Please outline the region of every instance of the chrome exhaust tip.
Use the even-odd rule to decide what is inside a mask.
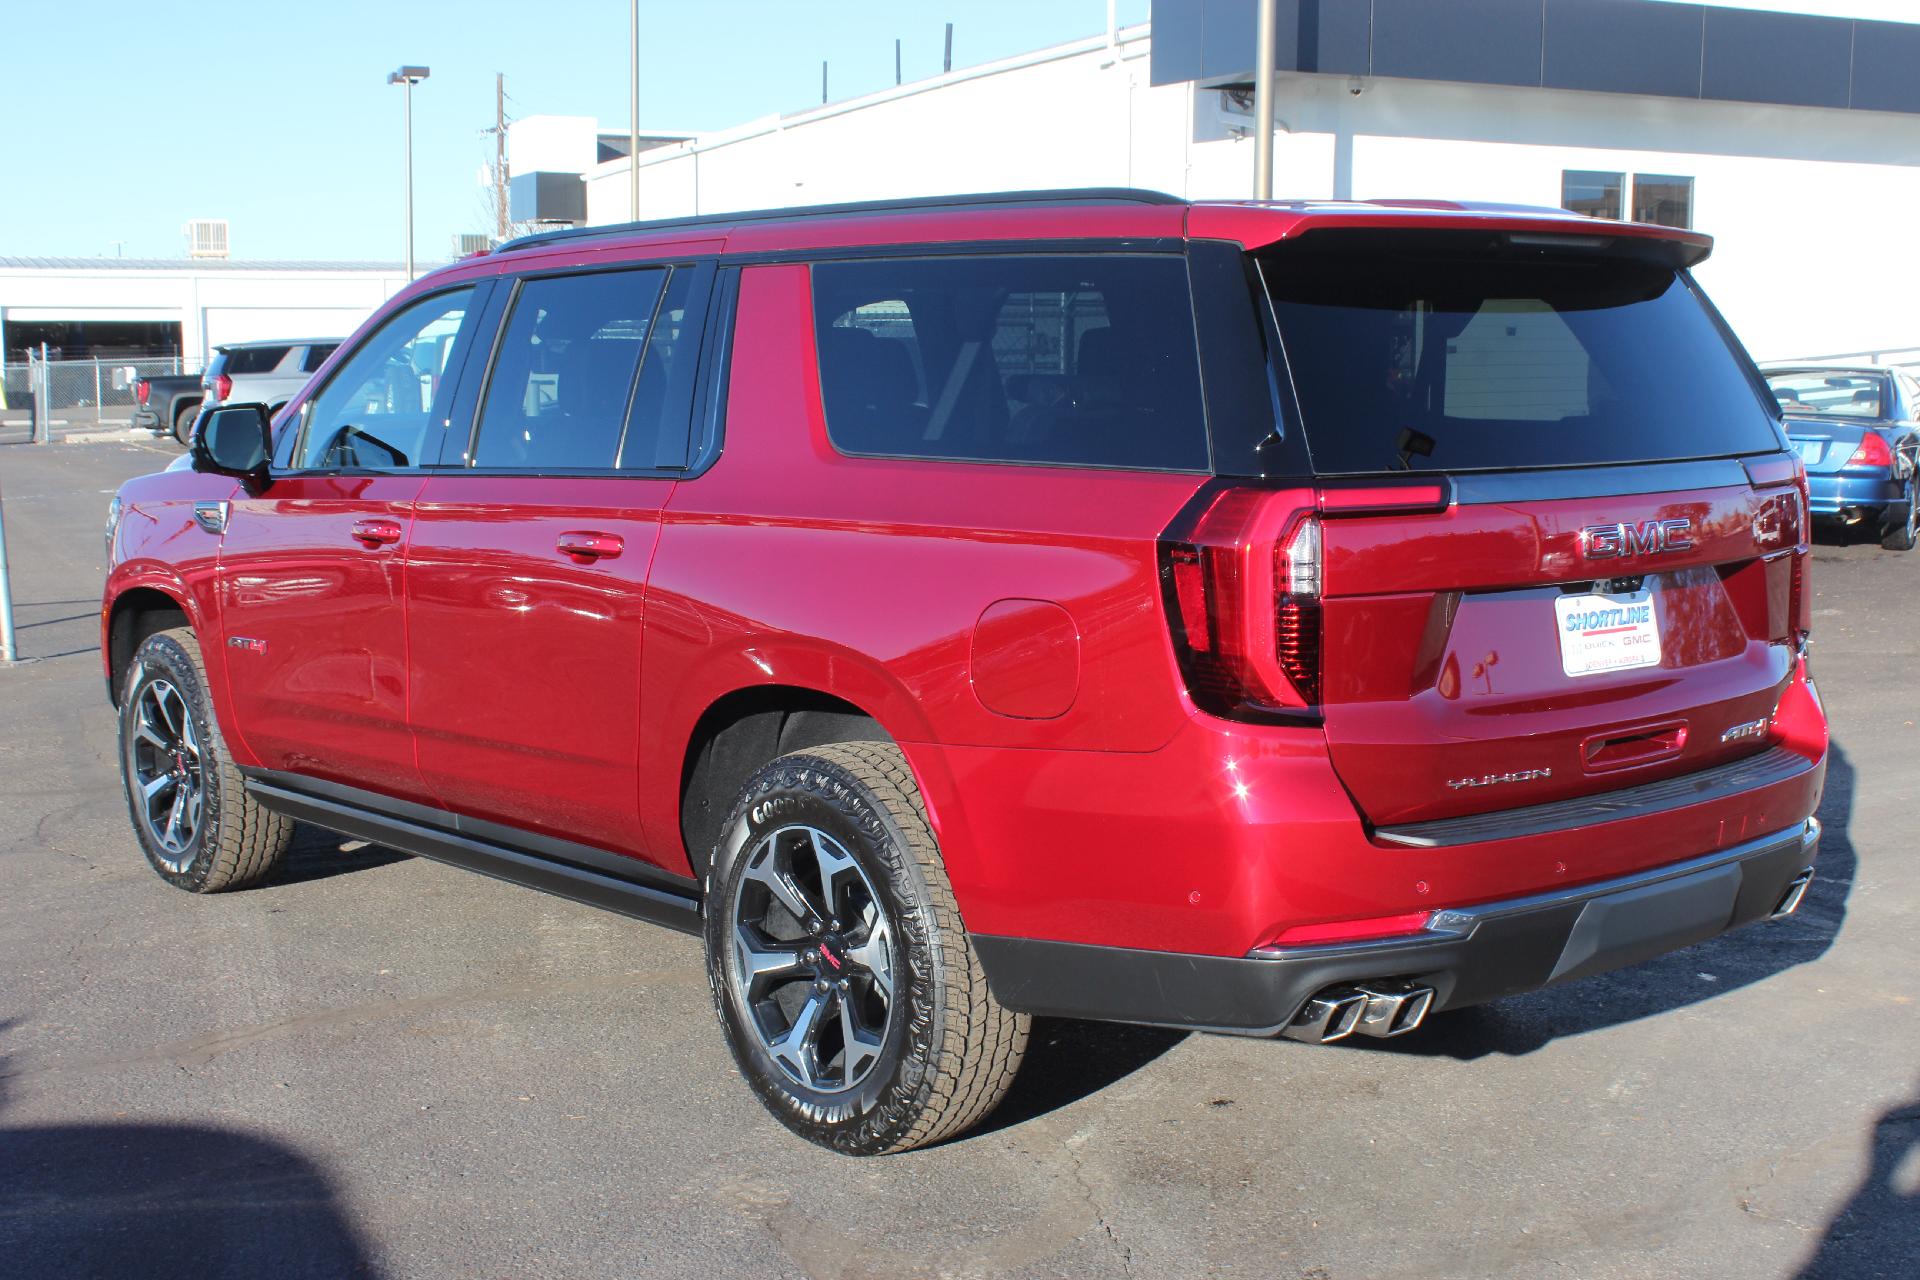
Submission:
[[[1312,997],[1292,1022],[1280,1032],[1286,1038],[1309,1043],[1331,1043],[1352,1034],[1367,1008],[1369,998],[1361,992],[1351,989],[1330,989]]]
[[[1365,1010],[1354,1030],[1363,1035],[1378,1038],[1389,1038],[1405,1034],[1418,1028],[1431,1008],[1435,995],[1433,988],[1421,986],[1390,987],[1361,985],[1355,989],[1365,998]]]
[[[1800,905],[1813,880],[1814,874],[1812,869],[1808,869],[1796,876],[1788,885],[1782,897],[1770,915],[1770,919],[1776,920],[1792,915]]]

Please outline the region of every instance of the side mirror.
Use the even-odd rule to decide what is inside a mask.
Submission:
[[[271,422],[268,407],[258,402],[219,406],[207,411],[200,417],[191,448],[192,466],[195,471],[231,476],[246,482],[252,489],[264,489],[269,481],[268,461],[271,455]]]

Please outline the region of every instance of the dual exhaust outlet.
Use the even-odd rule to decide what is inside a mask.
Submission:
[[[1435,996],[1433,988],[1404,983],[1377,982],[1331,987],[1314,995],[1281,1034],[1287,1038],[1310,1043],[1331,1043],[1356,1034],[1377,1038],[1392,1038],[1419,1028],[1432,1006]]]

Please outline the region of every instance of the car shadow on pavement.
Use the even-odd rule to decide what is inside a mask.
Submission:
[[[315,881],[407,860],[410,855],[388,848],[354,839],[302,823],[297,824],[293,843],[281,863],[265,881],[266,886],[285,886]]]
[[[13,1127],[0,1123],[0,1270],[24,1276],[219,1277],[370,1277],[379,1274],[364,1242],[349,1221],[328,1178],[312,1161],[271,1138],[190,1124],[105,1121]],[[5,1059],[0,1057],[0,1091],[6,1086]],[[15,1024],[0,1021],[0,1035]]]
[[[1795,915],[1779,921],[1758,923],[1631,967],[1475,1007],[1437,1015],[1421,1030],[1390,1040],[1349,1037],[1332,1048],[1473,1060],[1490,1054],[1525,1055],[1559,1039],[1670,1012],[1761,981],[1826,954],[1842,928],[1858,862],[1849,831],[1857,775],[1837,741],[1830,747],[1824,792],[1818,814],[1823,826],[1813,884]]]
[[[1037,1016],[1033,1021],[1027,1054],[1004,1100],[988,1118],[965,1135],[962,1140],[976,1138],[1033,1120],[1104,1089],[1149,1065],[1182,1041],[1191,1033],[1168,1029]]]
[[[1911,1276],[1920,1252],[1920,1094],[1884,1112],[1874,1126],[1869,1171],[1847,1203],[1835,1214],[1811,1259],[1798,1274],[1797,1280],[1864,1280],[1869,1277]]]

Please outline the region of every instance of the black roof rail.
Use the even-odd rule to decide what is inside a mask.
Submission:
[[[989,206],[1040,206],[1085,203],[1126,203],[1150,205],[1185,205],[1187,200],[1159,191],[1115,187],[981,193],[743,211],[562,229],[518,237],[502,243],[494,252],[503,253],[574,240],[605,238],[645,232],[797,219]]]

